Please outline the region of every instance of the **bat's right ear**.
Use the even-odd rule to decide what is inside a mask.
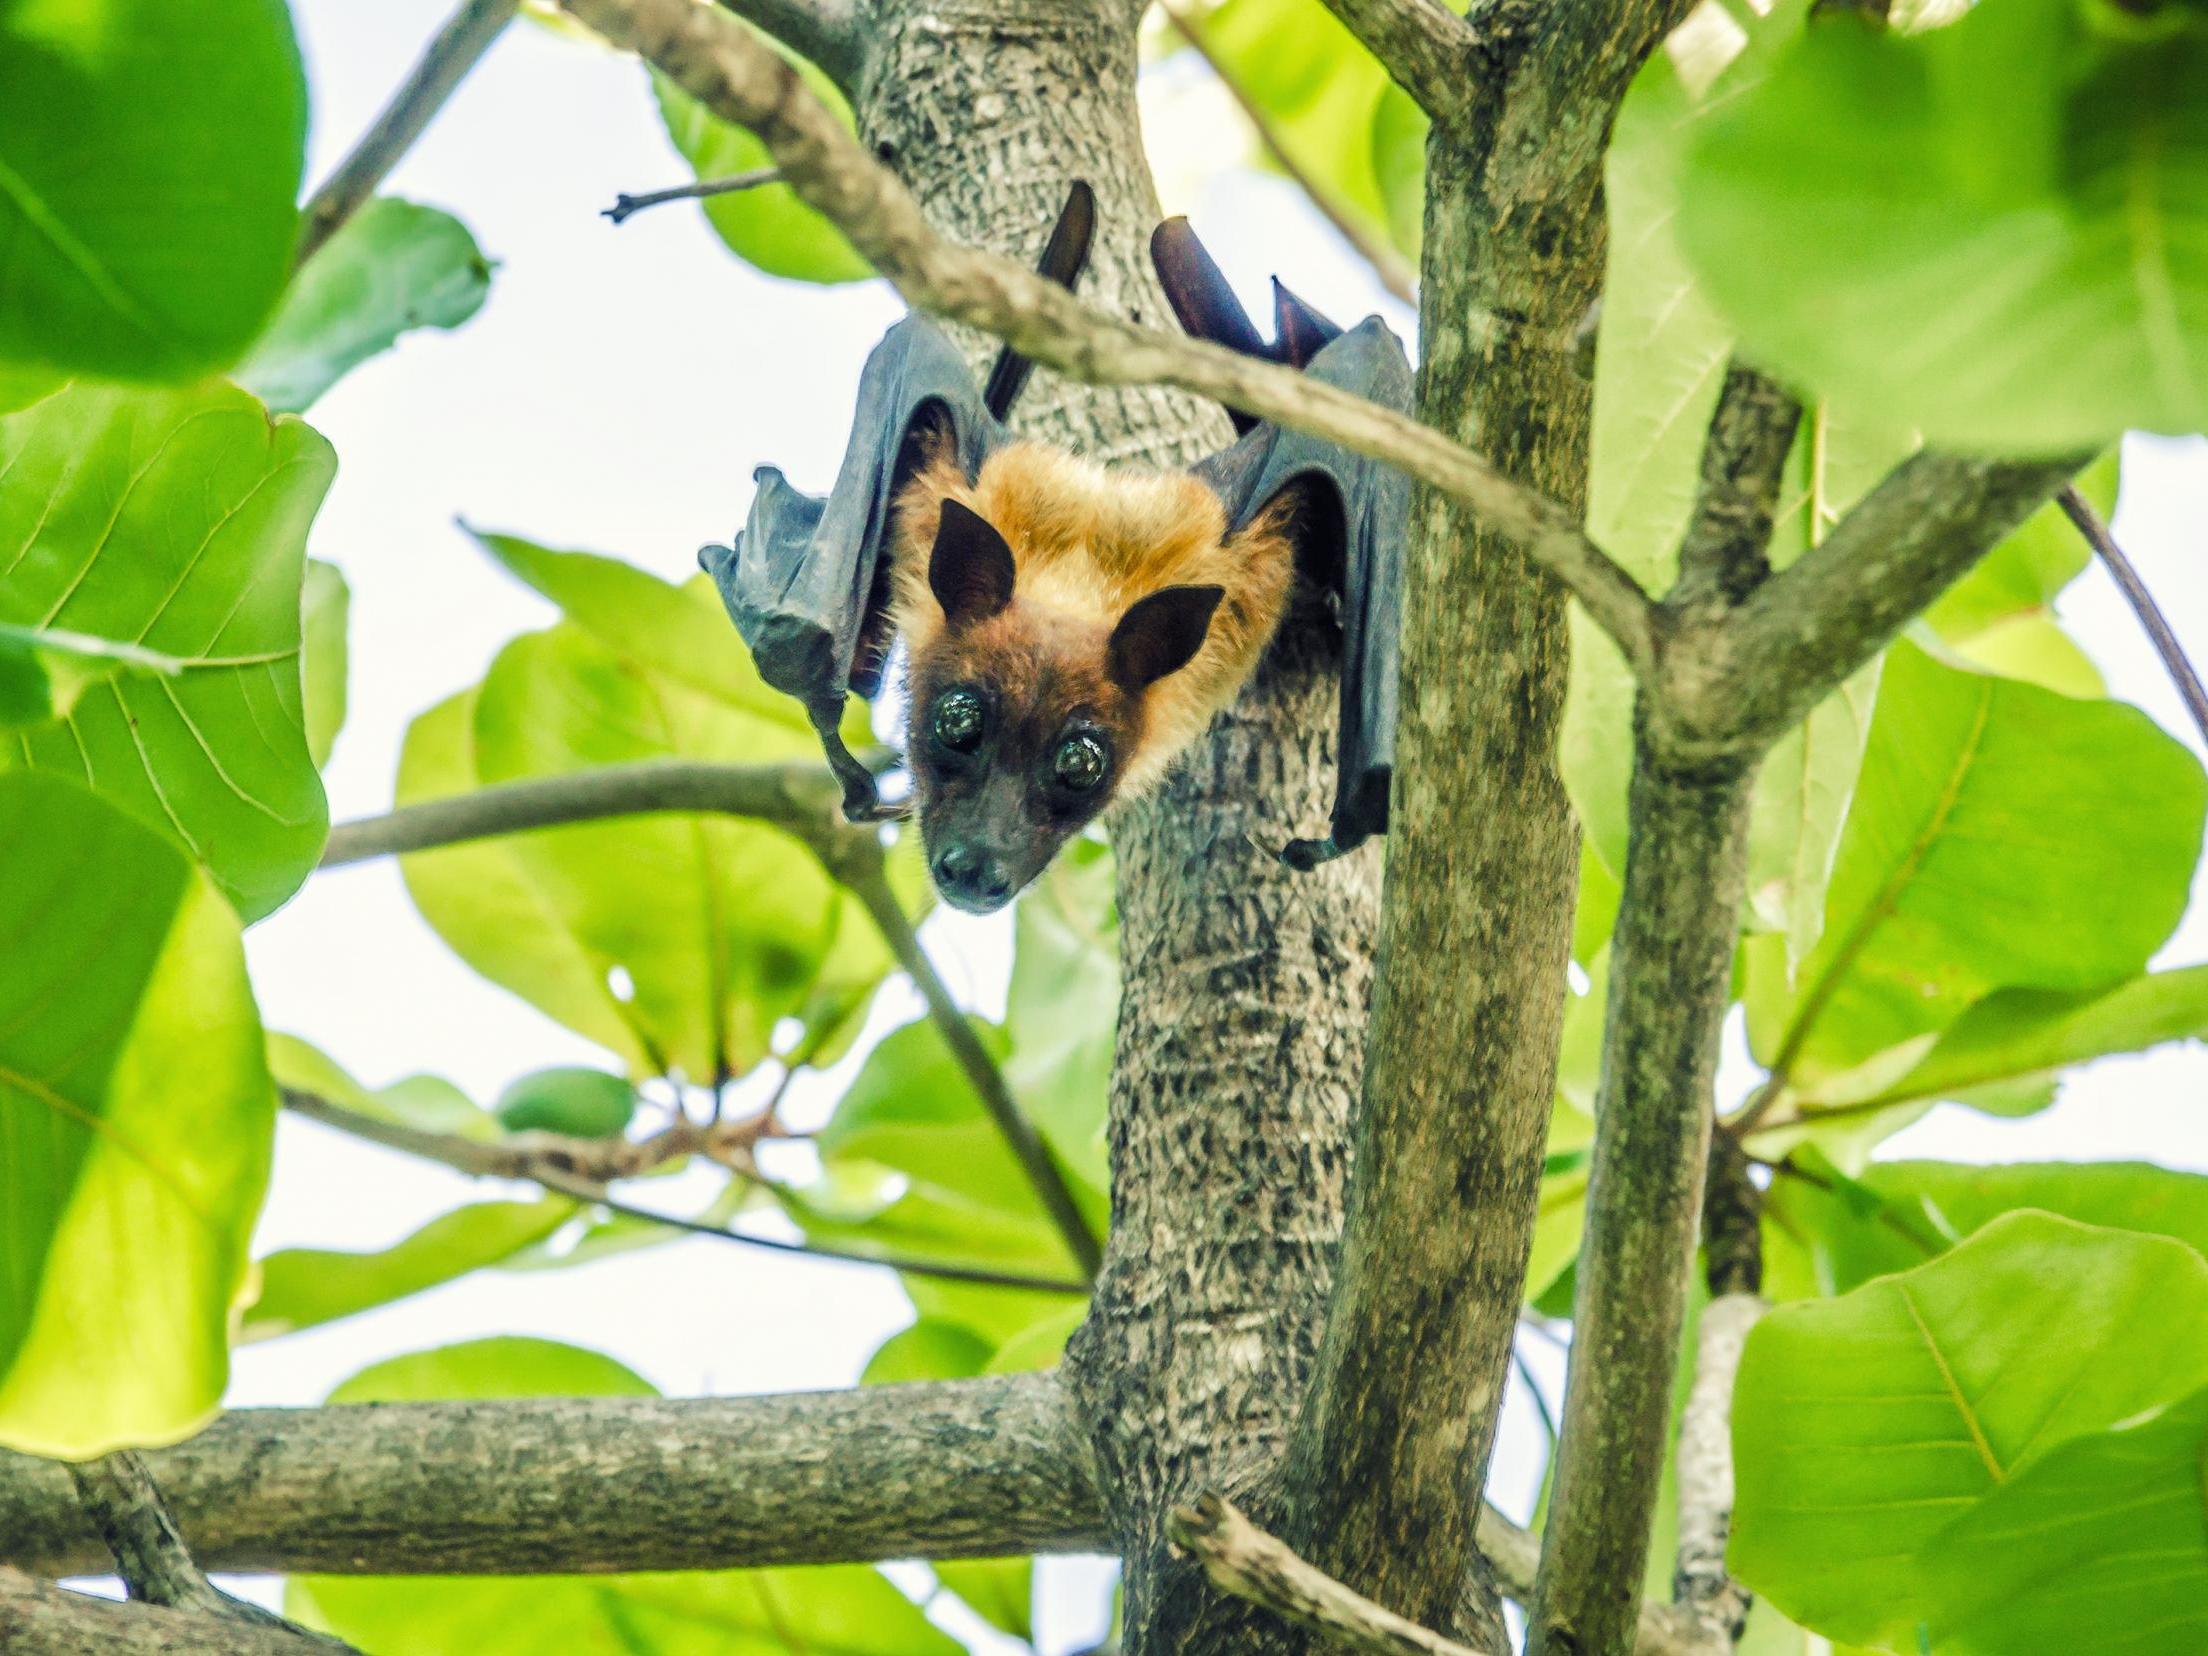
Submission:
[[[958,501],[946,498],[943,502],[929,570],[929,583],[950,625],[956,626],[988,619],[1006,609],[1012,598],[1015,579],[1014,557],[1008,543],[991,524]]]

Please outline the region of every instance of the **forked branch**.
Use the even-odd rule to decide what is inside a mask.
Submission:
[[[1436,0],[1324,0],[1328,10],[1366,47],[1394,81],[1437,123],[1448,124],[1458,119],[1472,101],[1479,40],[1474,27]]]

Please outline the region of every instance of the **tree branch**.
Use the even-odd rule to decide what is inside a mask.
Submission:
[[[1406,1620],[1338,1582],[1304,1561],[1282,1542],[1253,1525],[1236,1507],[1215,1494],[1205,1493],[1191,1506],[1177,1507],[1167,1523],[1173,1542],[1194,1555],[1217,1586],[1296,1622],[1330,1633],[1341,1646],[1377,1656],[1481,1656],[1471,1648]]]
[[[780,170],[769,167],[755,169],[720,179],[704,180],[640,194],[620,193],[612,207],[602,210],[601,215],[618,227],[636,213],[654,206],[682,200],[701,200],[725,194],[742,192],[780,181]]]
[[[1408,261],[1360,222],[1289,152],[1268,115],[1213,50],[1206,29],[1195,17],[1168,0],[1161,0],[1160,12],[1203,61],[1249,123],[1265,152],[1352,248],[1365,259],[1384,288],[1406,304],[1415,303],[1415,275]]]
[[[1672,610],[1726,610],[1744,601],[1769,575],[1768,549],[1786,462],[1801,416],[1801,405],[1777,383],[1735,359],[1729,366],[1702,451],[1697,505],[1680,547],[1678,583],[1665,601]]]
[[[829,1392],[719,1399],[528,1399],[236,1411],[176,1447],[144,1453],[199,1561],[213,1570],[397,1574],[523,1574],[688,1569],[1095,1550],[1110,1545],[1086,1440],[1054,1372]],[[0,1557],[48,1574],[89,1574],[109,1566],[61,1464],[0,1451]]]
[[[621,1156],[620,1151],[645,1152],[652,1142],[580,1140],[553,1133],[529,1132],[490,1142],[423,1130],[360,1113],[288,1087],[282,1096],[287,1109],[350,1135],[437,1162],[473,1176],[529,1180],[552,1192],[597,1205],[616,1215],[767,1251],[884,1267],[922,1278],[1038,1292],[1086,1295],[1084,1282],[875,1254],[814,1242],[794,1242],[753,1235],[723,1226],[656,1212],[608,1196],[603,1181],[643,1172],[651,1163],[644,1155]],[[691,1124],[692,1134],[671,1129],[681,1140],[696,1136],[695,1150],[707,1152],[714,1129]],[[678,1148],[658,1156],[659,1161],[690,1151]]]
[[[647,762],[500,785],[424,802],[332,830],[322,867],[601,818],[664,812],[708,812],[738,815],[779,826],[802,840],[869,913],[902,969],[911,976],[947,1045],[1027,1176],[1086,1280],[1094,1281],[1100,1247],[1047,1145],[1019,1108],[1002,1075],[923,950],[887,879],[883,850],[874,828],[845,824],[835,808],[839,792],[830,772],[818,764],[747,766],[683,762]],[[484,1172],[551,1182],[510,1162]],[[791,1250],[796,1245],[739,1237],[754,1245]],[[684,1221],[646,1215],[673,1226]]]
[[[1651,1525],[1666,1453],[1669,1407],[1710,1141],[1713,1081],[1743,894],[1754,764],[1729,760],[1684,770],[1655,750],[1644,728],[1636,745],[1625,887],[1616,929],[1584,1237],[1579,1256],[1571,1354],[1553,1491],[1528,1639],[1528,1651],[1603,1656],[1631,1648]]]
[[[514,16],[519,0],[463,0],[367,132],[304,206],[296,264],[304,265],[371,195]]]
[[[276,1619],[249,1621],[201,1608],[171,1608],[143,1602],[113,1600],[63,1588],[0,1563],[0,1648],[21,1656],[193,1656],[336,1656],[354,1647]]]
[[[1435,0],[1323,0],[1328,9],[1435,122],[1445,124],[1460,118],[1471,98],[1480,40],[1473,26]]]
[[[2204,741],[2208,741],[2208,693],[2171,626],[2145,582],[2090,503],[2074,486],[2066,486],[2057,497],[2063,510],[2107,568],[2153,644]]]
[[[1928,451],[1912,456],[1844,516],[1821,546],[1763,584],[1725,620],[1680,628],[1666,639],[1651,706],[1651,735],[1674,755],[1760,752],[1807,713],[2065,483],[2089,456],[2025,462],[1966,458]]]
[[[1742,1635],[1753,1597],[1726,1572],[1726,1553],[1734,1496],[1730,1414],[1734,1386],[1747,1337],[1769,1307],[1755,1292],[1722,1293],[1705,1306],[1698,1325],[1694,1378],[1681,1420],[1677,1458],[1678,1496],[1678,1549],[1674,1588],[1675,1605],[1690,1618],[1716,1650],[1730,1651]]]
[[[338,825],[332,830],[319,866],[324,868],[590,820],[657,813],[735,814],[782,827],[810,843],[843,827],[835,814],[840,789],[824,765],[813,763],[746,766],[699,762],[649,761],[493,786],[405,806],[385,815]]]
[[[724,9],[766,33],[821,69],[847,98],[856,95],[865,66],[867,37],[854,0],[717,0]]]
[[[1464,500],[1529,558],[1567,585],[1640,671],[1654,663],[1651,606],[1638,585],[1582,532],[1572,512],[1506,477],[1489,460],[1418,421],[1283,367],[1112,317],[1010,260],[949,244],[933,230],[896,177],[859,146],[786,63],[711,11],[684,0],[561,0],[565,10],[617,43],[640,52],[714,113],[758,134],[798,195],[830,219],[911,304],[998,336],[1038,363],[1092,384],[1162,384],[1175,386],[1396,464],[1409,475]]]

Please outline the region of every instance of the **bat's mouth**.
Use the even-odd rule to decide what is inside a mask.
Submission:
[[[984,916],[998,912],[1010,904],[1013,893],[1008,892],[999,897],[982,897],[944,888],[938,883],[937,890],[942,900],[951,907],[968,914]]]

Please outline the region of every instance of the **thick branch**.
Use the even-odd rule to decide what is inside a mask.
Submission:
[[[1266,153],[1345,240],[1367,261],[1379,281],[1390,293],[1407,304],[1415,302],[1415,274],[1406,260],[1347,210],[1323,181],[1313,176],[1288,149],[1268,115],[1213,50],[1203,24],[1176,4],[1161,3],[1160,10],[1213,74],[1245,117]]]
[[[519,0],[463,0],[371,127],[302,209],[302,234],[295,261],[302,266],[371,195],[514,16]]]
[[[2062,486],[2088,456],[2024,462],[1965,458],[1927,451],[1908,459],[1845,516],[1820,547],[1765,583],[1725,621],[1683,629],[1666,640],[1652,704],[1654,738],[1672,753],[1757,753],[1790,728]]]
[[[841,793],[827,769],[818,763],[746,766],[693,762],[652,761],[576,772],[560,776],[504,784],[402,807],[386,815],[339,825],[332,830],[320,864],[327,868],[375,858],[608,817],[677,812],[739,815],[783,827],[811,841],[835,827],[835,803]]]
[[[1702,453],[1698,501],[1680,547],[1678,583],[1666,603],[1682,611],[1710,605],[1722,610],[1742,602],[1769,575],[1768,548],[1786,462],[1801,415],[1800,404],[1774,381],[1737,361],[1729,366]]]
[[[1175,1543],[1195,1555],[1217,1586],[1297,1622],[1329,1633],[1340,1646],[1378,1656],[1480,1656],[1470,1647],[1406,1620],[1336,1581],[1297,1556],[1287,1545],[1255,1526],[1232,1504],[1208,1492],[1192,1506],[1175,1509],[1167,1529]]]
[[[1480,40],[1472,26],[1435,0],[1324,0],[1328,10],[1367,48],[1395,82],[1436,122],[1445,123],[1458,119],[1471,101]]]
[[[336,1656],[353,1648],[273,1618],[252,1622],[203,1608],[170,1608],[144,1602],[118,1601],[73,1591],[0,1563],[0,1648],[20,1656],[193,1656]]]
[[[1754,766],[1723,760],[1699,769],[1677,769],[1644,736],[1638,743],[1631,792],[1627,870],[1615,940],[1585,1232],[1578,1263],[1573,1342],[1555,1479],[1528,1642],[1530,1656],[1621,1656],[1633,1647],[1649,1533],[1665,1458],[1669,1406],[1710,1140],[1713,1080],[1744,886]]]
[[[831,1392],[727,1399],[537,1399],[242,1411],[222,1417],[191,1441],[144,1453],[199,1561],[209,1569],[398,1574],[519,1574],[710,1568],[1093,1550],[1109,1544],[1088,1450],[1054,1372]],[[0,1557],[45,1574],[88,1574],[109,1564],[63,1465],[0,1451]]]
[[[563,0],[564,8],[597,31],[645,56],[713,112],[758,134],[798,196],[830,218],[911,304],[999,336],[1036,362],[1092,384],[1166,384],[1341,442],[1466,501],[1530,559],[1565,583],[1638,669],[1654,658],[1649,604],[1638,585],[1582,532],[1573,512],[1505,476],[1488,459],[1417,421],[1283,367],[1105,315],[1033,272],[1001,257],[954,246],[935,233],[896,177],[859,146],[786,63],[711,11],[684,0]]]
[[[1741,1636],[1753,1598],[1726,1572],[1726,1552],[1735,1491],[1730,1419],[1733,1389],[1747,1337],[1768,1307],[1756,1293],[1730,1293],[1712,1299],[1699,1320],[1695,1375],[1681,1419],[1678,1451],[1678,1552],[1673,1596],[1679,1609],[1691,1617],[1714,1648],[1728,1652]]]
[[[654,1164],[647,1156],[622,1156],[621,1151],[646,1152],[651,1142],[597,1141],[533,1131],[488,1141],[423,1130],[357,1112],[295,1089],[285,1089],[284,1102],[294,1112],[360,1138],[446,1165],[472,1176],[529,1180],[552,1192],[597,1205],[616,1215],[767,1251],[885,1267],[923,1278],[1038,1292],[1084,1295],[1084,1282],[875,1254],[814,1242],[793,1242],[749,1234],[723,1226],[656,1212],[609,1197],[602,1186],[607,1179],[631,1176]],[[690,1132],[670,1128],[678,1143],[695,1135],[695,1150],[707,1154],[713,1145],[714,1128],[691,1126]],[[677,1148],[658,1160],[690,1152]]]
[[[2074,486],[2066,486],[2058,497],[2063,510],[2103,562],[2153,644],[2203,739],[2208,741],[2208,693],[2171,626],[2137,570],[2090,503]]]
[[[865,66],[866,36],[855,0],[717,0],[725,9],[755,26],[821,69],[847,97],[854,95]]]

